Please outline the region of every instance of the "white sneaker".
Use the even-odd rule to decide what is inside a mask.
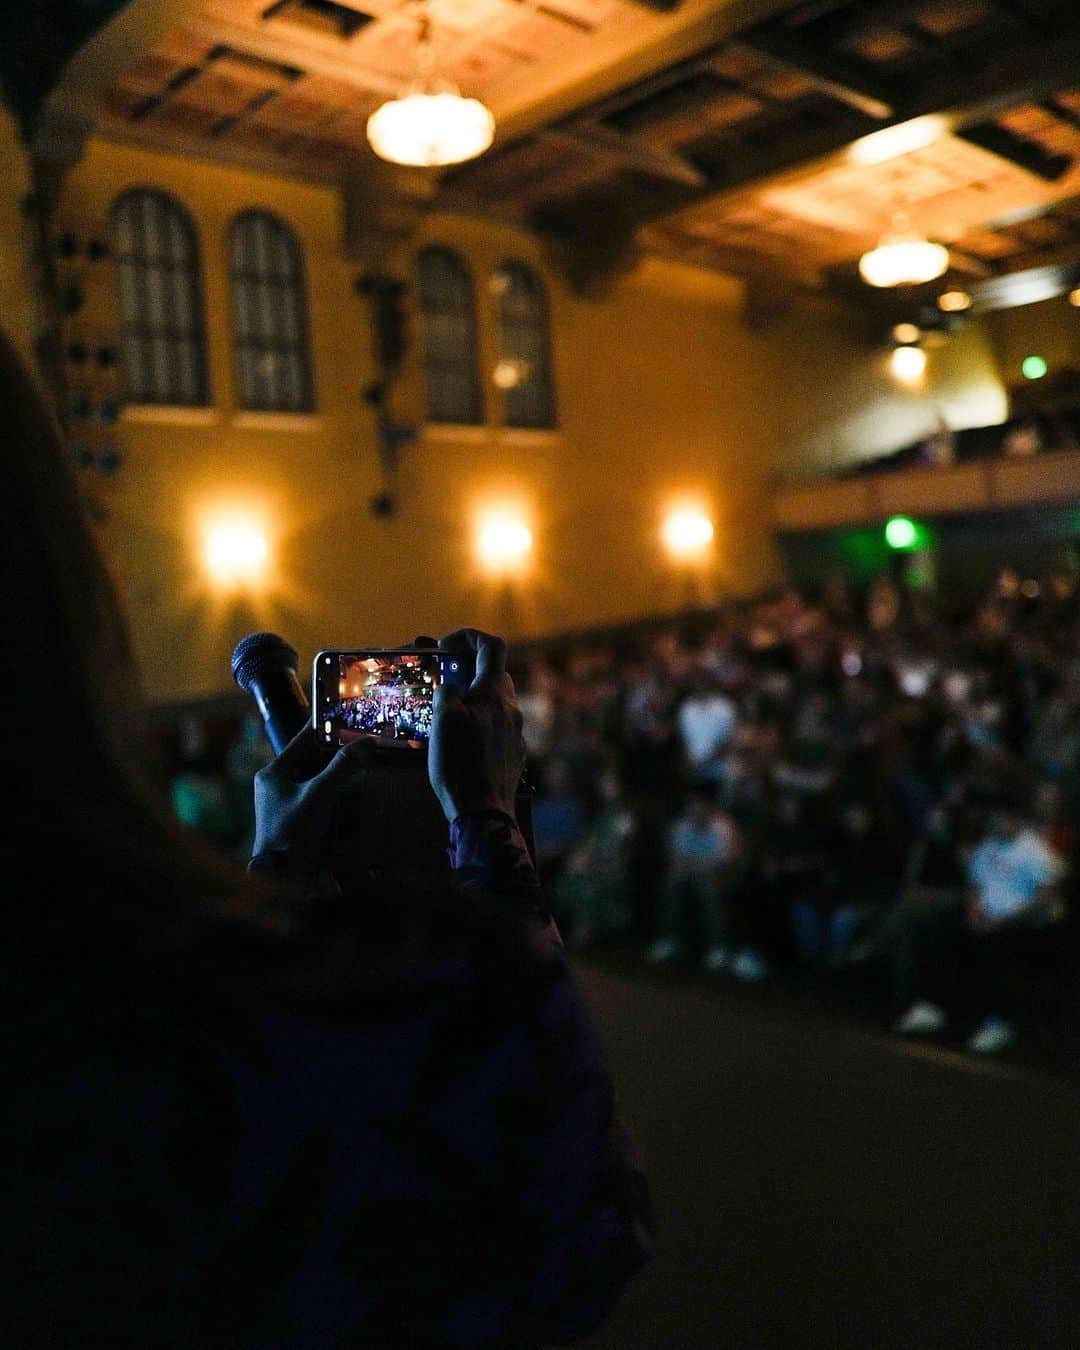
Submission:
[[[766,962],[753,949],[745,948],[738,953],[732,965],[731,969],[736,978],[745,982],[757,982],[766,978],[769,972]]]
[[[646,953],[647,960],[655,964],[663,963],[674,958],[678,951],[678,943],[673,939],[661,939],[651,944]]]
[[[730,962],[731,956],[730,950],[722,946],[716,946],[711,948],[705,953],[702,964],[707,971],[715,973],[724,970]]]
[[[944,1011],[938,1006],[926,1001],[921,1001],[913,1004],[894,1024],[893,1030],[901,1034],[927,1034],[939,1031],[947,1024]]]
[[[1013,1025],[1001,1017],[989,1016],[967,1041],[967,1048],[974,1054],[995,1054],[1008,1047],[1016,1038],[1016,1032]]]

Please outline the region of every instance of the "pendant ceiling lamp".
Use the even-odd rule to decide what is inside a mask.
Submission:
[[[867,284],[881,288],[921,284],[941,276],[949,267],[949,252],[943,245],[932,242],[913,229],[905,217],[897,216],[890,231],[883,236],[877,247],[863,255],[859,263],[860,275]]]
[[[455,164],[474,158],[484,152],[493,142],[495,125],[491,111],[480,100],[463,97],[454,83],[438,74],[430,20],[425,3],[420,11],[417,47],[417,76],[400,95],[382,104],[369,117],[366,129],[369,142],[375,153],[385,160],[407,166],[434,167]]]

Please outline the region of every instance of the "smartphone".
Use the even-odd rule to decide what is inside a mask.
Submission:
[[[391,649],[369,648],[320,651],[314,658],[311,701],[313,724],[325,745],[337,747],[361,737],[373,737],[402,749],[425,749],[430,736],[434,691],[441,684],[453,684],[465,689],[472,683],[475,658],[471,652],[452,653],[429,648],[404,647]]]

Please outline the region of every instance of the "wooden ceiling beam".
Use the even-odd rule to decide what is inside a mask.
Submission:
[[[1080,12],[1068,37],[1050,47],[1044,42],[1034,42],[1005,54],[990,50],[985,61],[965,75],[963,102],[957,102],[955,72],[918,84],[906,98],[900,115],[884,125],[894,125],[925,116],[936,115],[955,131],[982,123],[1012,108],[1041,99],[1080,81]],[[850,108],[850,115],[825,128],[778,137],[773,145],[748,151],[733,142],[730,155],[731,170],[714,179],[715,190],[691,205],[679,208],[666,218],[677,218],[706,204],[725,205],[738,201],[767,184],[805,178],[846,162],[850,144],[871,130],[862,114]]]
[[[633,169],[657,178],[698,188],[708,188],[708,180],[704,174],[678,153],[649,145],[643,141],[617,133],[599,125],[551,128],[539,133],[539,140],[561,146],[574,153],[595,159],[612,169]]]
[[[334,52],[327,52],[319,41],[283,46],[280,35],[268,27],[264,29],[228,20],[215,12],[212,17],[202,13],[194,16],[186,25],[190,31],[216,45],[224,45],[274,64],[280,64],[286,51],[290,60],[308,74],[321,75],[370,94],[392,96],[401,92],[402,81],[361,63],[357,53],[350,53],[346,60]]]
[[[785,33],[774,31],[748,34],[740,39],[741,44],[765,57],[773,63],[797,74],[821,92],[876,120],[885,120],[894,115],[894,109],[891,97],[882,82],[867,79],[865,73],[855,63],[833,53],[814,50]]]
[[[960,102],[956,98],[957,76],[954,70],[947,70],[917,85],[908,101],[900,103],[899,112],[908,118],[929,113],[947,113],[952,126],[957,130],[991,120],[1020,105],[1038,102],[1080,81],[1080,13],[1079,9],[1068,30],[1052,43],[1040,39],[1017,47],[1015,43],[999,43],[980,52],[978,64],[966,68],[963,77],[964,94]]]

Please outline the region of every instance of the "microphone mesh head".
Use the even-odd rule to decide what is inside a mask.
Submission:
[[[248,635],[241,640],[234,650],[231,662],[231,671],[236,684],[246,693],[251,693],[252,680],[264,672],[289,669],[296,670],[298,662],[298,652],[278,634],[267,632],[257,632]]]

